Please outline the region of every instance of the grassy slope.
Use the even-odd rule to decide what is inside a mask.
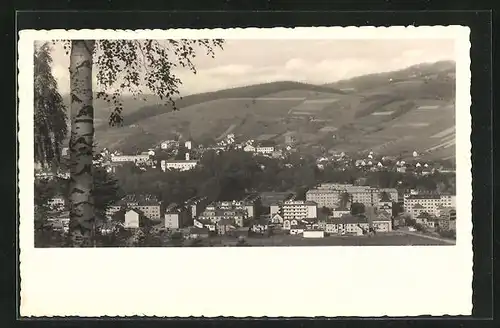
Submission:
[[[297,82],[284,81],[282,82],[275,82],[228,89],[212,92],[190,95],[182,98],[176,101],[176,106],[181,109],[189,106],[199,104],[204,102],[230,98],[256,98],[274,94],[283,91],[297,89],[311,91],[331,93],[331,92],[342,93],[341,91],[335,90],[331,87],[319,86]],[[126,125],[133,124],[141,120],[149,118],[172,111],[173,107],[169,105],[154,105],[150,106],[146,106],[134,112],[124,116],[124,121]]]
[[[101,128],[96,131],[97,140],[106,146],[117,147],[130,151],[136,146],[143,149],[178,133],[201,142],[221,137],[231,126],[231,132],[246,138],[257,138],[263,135],[275,135],[275,141],[282,142],[287,131],[297,131],[299,141],[305,144],[316,145],[321,144],[328,148],[351,151],[374,149],[390,154],[398,154],[404,151],[423,150],[442,143],[442,139],[428,137],[454,125],[454,65],[448,61],[434,64],[419,65],[400,71],[364,76],[324,86],[320,86],[291,82],[277,82],[188,96],[178,102],[179,112],[167,106],[149,106],[125,115],[126,126],[121,128]],[[442,148],[433,151],[430,157],[445,157],[454,155],[454,147]],[[324,127],[336,127],[337,132],[317,132]],[[417,109],[426,105],[439,105],[437,109],[423,110]],[[354,91],[338,92],[343,88],[354,88]],[[373,115],[385,111],[392,115]],[[332,139],[332,133],[336,135],[336,139]]]

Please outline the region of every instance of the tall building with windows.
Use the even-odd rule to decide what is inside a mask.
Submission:
[[[107,217],[111,217],[115,213],[122,209],[136,209],[140,211],[148,218],[154,220],[161,220],[161,202],[155,196],[147,194],[139,195],[131,194],[126,196],[115,204],[109,207],[106,212]]]
[[[321,207],[335,208],[339,206],[343,193],[349,194],[351,203],[361,203],[368,207],[379,203],[384,192],[392,202],[398,202],[398,191],[394,188],[377,188],[369,186],[357,186],[350,184],[324,183],[313,189],[309,190],[306,194],[306,200],[316,202],[320,208]]]
[[[455,195],[446,195],[426,194],[423,195],[410,195],[404,198],[404,208],[406,212],[413,213],[417,212],[413,209],[419,209],[422,211],[435,216],[440,216],[442,207],[455,208]]]
[[[278,213],[286,220],[297,219],[317,218],[317,203],[310,201],[291,200],[287,200],[276,205],[279,209]]]
[[[311,189],[306,192],[306,200],[311,201],[316,203],[318,207],[322,207],[333,208],[331,209],[338,207],[340,200],[340,191],[336,190],[322,189]]]

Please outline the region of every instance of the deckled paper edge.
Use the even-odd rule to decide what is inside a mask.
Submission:
[[[141,30],[137,31],[128,30],[124,31],[104,30],[71,30],[67,31],[61,30],[43,31],[20,31],[19,47],[23,39],[23,35],[28,36],[28,33],[36,32],[36,39],[45,39],[88,38],[93,38],[97,35],[101,38],[112,38],[114,33],[114,38],[161,38],[161,34],[174,32],[174,35],[169,35],[168,38],[199,38],[200,32],[211,34],[214,33],[214,37],[230,39],[227,34],[228,30],[234,30],[242,34],[237,37],[238,39],[247,38],[251,38],[255,39],[262,38],[274,38],[266,35],[271,29],[273,33],[291,30],[288,28],[279,28],[265,29],[251,28],[249,29],[232,29],[194,30],[186,29],[162,31],[163,30]],[[293,29],[293,36],[289,34],[288,38],[298,39],[303,38],[311,38],[324,39],[324,36],[319,36],[320,32],[336,30],[342,29],[343,33],[351,32],[357,36],[349,35],[346,39],[359,38],[357,39],[367,38],[360,35],[359,31],[373,29],[394,31],[404,29],[416,29],[425,34],[430,34],[423,36],[413,36],[416,38],[431,38],[437,28],[442,29],[458,28],[454,26],[402,27],[400,27],[337,27],[333,28],[325,27],[314,27],[315,31],[314,36],[307,34],[308,28],[297,28]],[[470,110],[466,116],[460,119],[457,114],[457,128],[460,121],[468,124],[466,132],[470,133],[457,134],[457,148],[465,146],[459,142],[459,138],[463,141],[466,137],[469,144],[469,148],[461,154],[460,158],[464,161],[464,165],[459,165],[457,156],[457,172],[462,172],[464,174],[466,168],[468,173],[465,177],[467,180],[470,191],[472,194],[470,174],[471,170],[470,155],[471,157],[470,129]],[[467,56],[468,62],[467,71],[468,85],[462,82],[462,86],[457,83],[457,106],[458,108],[459,98],[463,98],[462,101],[467,101],[470,108],[470,56]],[[33,183],[33,175],[31,174],[31,179],[27,179],[22,172],[32,172],[32,166],[28,167],[28,162],[21,160],[22,166],[19,174],[20,196],[20,200],[24,201],[25,197],[30,195],[22,186],[29,182]],[[464,221],[463,219],[457,223],[457,230],[460,234],[457,238],[457,246],[467,242],[462,236],[467,232],[471,241],[472,224],[463,226],[458,223]],[[24,117],[19,117],[19,127],[20,135],[19,140],[20,144],[33,141],[21,136],[23,131],[28,127],[29,120]],[[20,108],[22,108],[21,104],[32,91],[22,89],[19,81],[19,86]],[[20,235],[20,243],[21,249],[26,249],[27,242],[33,242],[33,237],[25,236],[20,233],[23,237],[22,239]],[[160,314],[145,313],[123,314],[115,311],[115,313],[105,315],[132,316],[137,316],[152,315],[163,316]],[[29,304],[26,300],[27,295],[21,291],[21,314],[23,314],[23,304],[25,309]],[[20,50],[19,55],[19,75],[27,73],[26,68],[21,66],[23,55]],[[63,315],[88,316],[100,316],[95,312],[88,314],[84,314],[76,312],[72,313],[66,313]],[[472,242],[465,246],[470,246],[470,264],[471,289],[472,287]],[[256,316],[240,315],[236,315],[236,317],[247,317],[272,316],[272,313],[263,313]],[[116,36],[117,31],[119,33],[125,32],[133,34],[136,37],[121,36]],[[32,309],[31,313],[35,316],[39,316],[43,315],[50,316],[50,314],[44,313],[36,313],[36,309]],[[442,313],[438,311],[437,313],[432,313],[432,315],[461,314],[471,314],[469,313]],[[27,209],[21,203],[21,218],[26,213]],[[22,250],[20,255],[21,263],[21,278],[23,269],[23,252]],[[464,32],[465,30],[469,36],[469,27],[458,27]],[[205,317],[215,317],[229,314],[221,313],[217,315],[205,315]],[[471,197],[467,205],[468,213],[471,213],[470,208]],[[85,37],[85,33],[92,32],[92,36]],[[392,315],[391,313],[384,314],[380,312],[379,316]],[[470,49],[470,43],[467,37],[468,49]],[[20,154],[20,160],[27,157]],[[194,313],[190,315],[204,315],[201,313]],[[457,173],[457,188],[459,184],[458,182],[459,174]],[[273,37],[279,39],[283,39],[283,36]],[[457,62],[457,81],[459,67]],[[20,230],[24,222],[20,221]],[[387,247],[377,247],[380,249],[387,249]],[[367,314],[363,316],[375,316],[372,314]],[[319,250],[316,246],[310,248]],[[411,247],[414,249],[418,249],[422,247]],[[21,281],[21,288],[25,282]],[[465,103],[460,106],[465,108]],[[466,89],[466,95],[462,94]],[[31,189],[31,200],[33,195]],[[76,253],[77,250],[70,250]],[[204,36],[204,38],[209,38],[209,36]],[[391,38],[388,36],[381,38]],[[458,208],[456,212],[461,212]],[[266,252],[270,251],[267,247]],[[280,316],[283,317],[292,317],[290,316]],[[33,127],[31,119],[31,128]],[[55,33],[58,37],[54,37]],[[459,166],[463,168],[459,170]],[[185,317],[191,316],[187,314]],[[459,232],[464,230],[464,233]],[[31,66],[31,73],[33,72]],[[462,183],[462,186],[466,183]],[[235,316],[234,314],[229,316]]]

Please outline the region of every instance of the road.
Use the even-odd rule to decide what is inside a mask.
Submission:
[[[454,245],[457,242],[454,240],[446,239],[433,236],[431,236],[415,232],[405,231],[407,230],[402,230],[400,231],[406,234],[418,237],[427,238],[429,239],[438,241]]]

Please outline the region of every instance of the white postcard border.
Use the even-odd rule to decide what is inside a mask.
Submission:
[[[116,31],[112,30],[79,30],[21,31],[18,44],[19,130],[19,165],[21,310],[21,316],[149,316],[172,317],[204,316],[261,317],[365,316],[470,315],[472,310],[472,230],[471,145],[469,28],[460,26],[429,26],[425,27],[315,27],[308,28],[167,30]],[[38,40],[93,38],[103,39],[192,38],[255,39],[331,39],[368,39],[373,38],[396,39],[456,39],[456,81],[457,241],[456,246],[366,247],[161,248],[35,249],[33,233],[33,169],[33,41]]]

